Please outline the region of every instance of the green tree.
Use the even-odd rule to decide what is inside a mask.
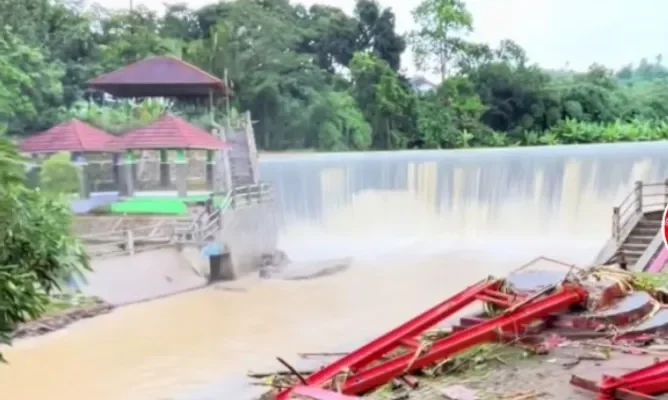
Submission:
[[[71,236],[71,215],[68,204],[25,186],[24,161],[13,144],[4,138],[0,138],[0,241],[0,306],[0,342],[10,344],[11,334],[18,324],[27,320],[39,317],[48,303],[48,296],[64,278],[74,273],[81,273],[88,268],[88,259],[80,242]]]
[[[410,37],[418,69],[423,71],[432,70],[440,74],[442,80],[446,78],[449,69],[449,65],[464,46],[461,35],[472,30],[472,17],[462,0],[422,0],[418,6],[413,10],[413,16],[417,29],[411,33]]]
[[[58,110],[57,105],[62,104],[63,87],[61,80],[65,74],[59,63],[50,64],[40,49],[27,44],[9,28],[5,27],[3,31],[0,27],[0,121],[6,121],[7,134],[16,135],[42,130],[57,122]]]
[[[369,53],[358,52],[354,56],[349,66],[353,83],[350,91],[360,105],[365,105],[362,109],[373,130],[373,147],[383,149],[393,149],[405,147],[409,139],[407,118],[413,115],[415,111],[415,98],[398,76],[386,62]]]

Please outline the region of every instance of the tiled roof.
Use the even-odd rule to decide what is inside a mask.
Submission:
[[[147,97],[207,96],[211,91],[215,94],[225,93],[226,89],[224,82],[212,75],[191,64],[173,57],[165,56],[159,56],[145,59],[117,70],[92,79],[87,82],[88,86],[111,94],[118,97]]]
[[[18,148],[23,152],[28,153],[53,153],[62,151],[79,152],[106,152],[111,151],[110,142],[115,138],[103,131],[76,119],[74,119],[55,126],[41,133],[36,134],[21,141]]]
[[[159,149],[191,149],[216,150],[224,148],[227,144],[204,130],[181,119],[170,114],[167,114],[147,126],[131,131],[118,138],[110,145],[119,150],[124,149],[142,150]]]

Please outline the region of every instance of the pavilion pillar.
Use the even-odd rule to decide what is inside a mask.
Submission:
[[[160,172],[160,186],[163,188],[168,188],[171,184],[170,170],[170,166],[168,154],[168,150],[160,150],[160,164],[159,168]]]
[[[87,160],[86,160],[84,155],[80,153],[72,153],[73,162],[77,166],[79,175],[79,194],[81,199],[85,199],[90,198],[91,189],[91,185],[88,166]]]
[[[120,155],[117,153],[112,153],[112,177],[113,181],[117,188],[120,185],[121,181],[120,167],[121,159]]]
[[[181,149],[176,150],[176,155],[174,164],[176,179],[176,184],[179,197],[183,197],[187,196],[187,189],[188,167],[187,159],[185,150]]]
[[[211,150],[206,150],[206,185],[208,190],[212,190],[214,185],[214,181],[215,159],[215,152]]]
[[[130,197],[134,195],[134,185],[133,172],[133,168],[136,163],[136,156],[130,151],[126,151],[123,155],[120,163],[119,164],[119,170],[120,184],[118,190],[120,195],[126,197]]]
[[[139,158],[133,151],[133,161],[131,165],[131,173],[132,181],[133,185],[135,185],[139,182],[138,175]]]

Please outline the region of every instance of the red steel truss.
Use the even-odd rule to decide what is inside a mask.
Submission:
[[[599,383],[594,382],[574,375],[571,379],[570,383],[575,386],[597,393],[596,400],[611,400],[615,399],[632,400],[646,400],[655,399],[652,395],[668,392],[668,359],[641,369],[636,370],[619,377],[604,375]]]
[[[336,381],[336,387],[344,395],[358,395],[380,386],[396,378],[452,356],[459,352],[476,345],[498,339],[505,334],[522,332],[528,324],[557,312],[563,311],[575,305],[584,303],[588,294],[582,287],[565,284],[553,294],[534,298],[525,298],[500,292],[501,280],[487,280],[474,285],[396,328],[307,377],[303,387],[315,388],[319,389]],[[501,315],[455,332],[444,338],[425,345],[417,338],[428,329],[477,300],[494,304],[508,310]],[[295,388],[281,390],[276,396],[276,400],[289,400]],[[390,358],[389,353],[408,347],[412,351]]]

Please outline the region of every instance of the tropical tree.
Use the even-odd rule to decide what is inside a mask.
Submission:
[[[71,235],[71,214],[68,203],[56,197],[46,195],[38,190],[28,188],[25,183],[24,164],[25,160],[19,155],[15,146],[5,138],[0,138],[0,244],[0,326],[0,342],[7,344],[11,342],[11,334],[19,323],[39,317],[44,311],[49,301],[49,294],[58,288],[61,281],[72,274],[79,274],[88,268],[88,259],[80,242]]]

